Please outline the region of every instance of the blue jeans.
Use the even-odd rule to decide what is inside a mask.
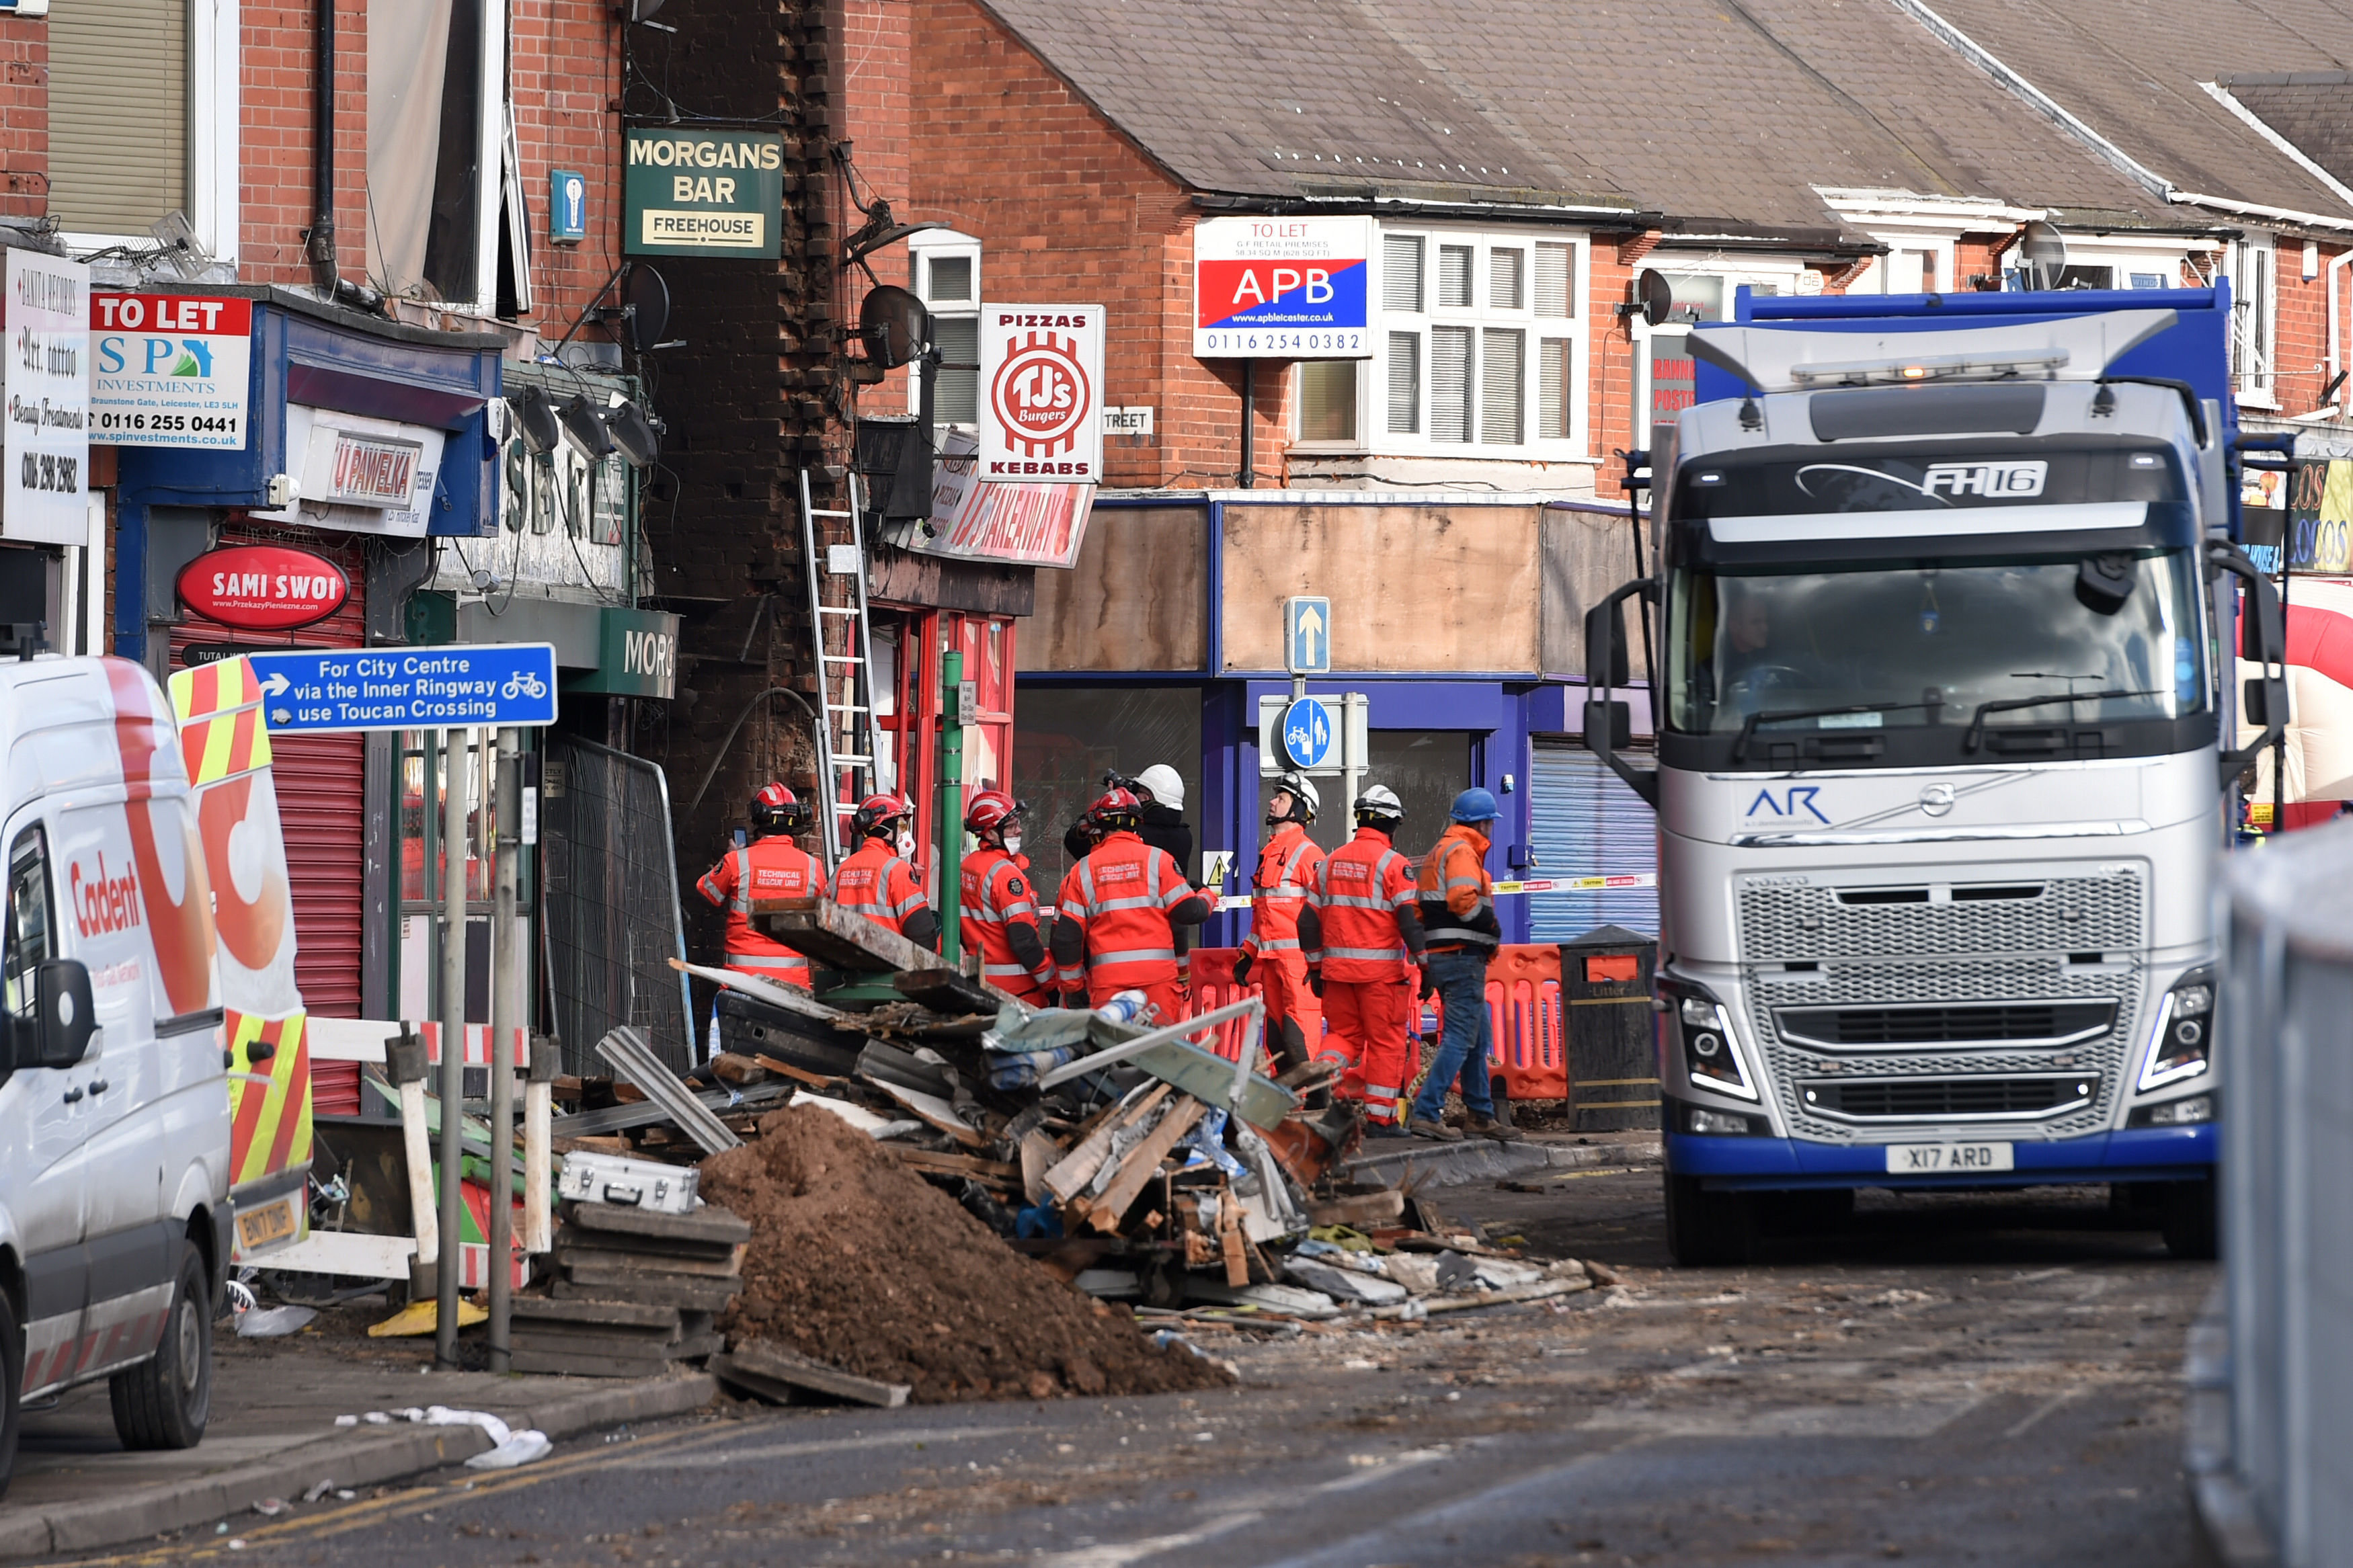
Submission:
[[[1444,1097],[1457,1080],[1465,1107],[1474,1115],[1492,1118],[1494,1110],[1489,1089],[1491,1027],[1484,990],[1489,954],[1478,949],[1429,953],[1425,971],[1435,984],[1444,1014],[1440,1042],[1422,1089],[1410,1109],[1410,1116],[1435,1121],[1440,1117]]]

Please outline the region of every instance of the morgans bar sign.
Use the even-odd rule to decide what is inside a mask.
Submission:
[[[781,134],[774,132],[697,131],[663,127],[625,131],[625,250],[630,254],[776,258],[779,256],[783,190]]]

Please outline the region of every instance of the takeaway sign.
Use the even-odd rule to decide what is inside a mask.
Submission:
[[[1369,359],[1368,272],[1374,223],[1367,217],[1266,216],[1207,219],[1194,230],[1196,299],[1193,353],[1198,358]]]
[[[100,291],[91,296],[93,327],[90,363],[90,438],[95,444],[238,450],[248,444],[252,303],[249,300],[213,296]]]
[[[778,258],[783,191],[781,134],[774,132],[695,131],[669,128],[640,128],[625,131],[625,250],[628,254]]]
[[[981,313],[977,479],[993,482],[1095,484],[1102,479],[1102,418],[1106,309],[1101,305],[983,304]]]

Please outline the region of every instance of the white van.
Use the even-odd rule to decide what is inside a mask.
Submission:
[[[21,1401],[107,1377],[118,1434],[129,1448],[187,1447],[203,1436],[209,1412],[213,1322],[232,1255],[231,1113],[211,882],[171,705],[146,669],[116,658],[38,657],[0,663],[0,852],[5,855],[6,894],[0,957],[7,1025],[0,1048],[0,1489],[14,1464]]]

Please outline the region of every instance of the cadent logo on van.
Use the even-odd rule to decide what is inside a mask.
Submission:
[[[2004,461],[1934,463],[1926,468],[1921,489],[1926,496],[1949,498],[1974,497],[1990,500],[2017,500],[2036,498],[2043,493],[2049,463],[2042,458]]]
[[[81,936],[93,937],[136,928],[142,924],[142,901],[134,872],[126,865],[118,875],[110,875],[102,851],[98,855],[95,875],[87,874],[79,859],[71,863],[69,875],[70,900]]]

